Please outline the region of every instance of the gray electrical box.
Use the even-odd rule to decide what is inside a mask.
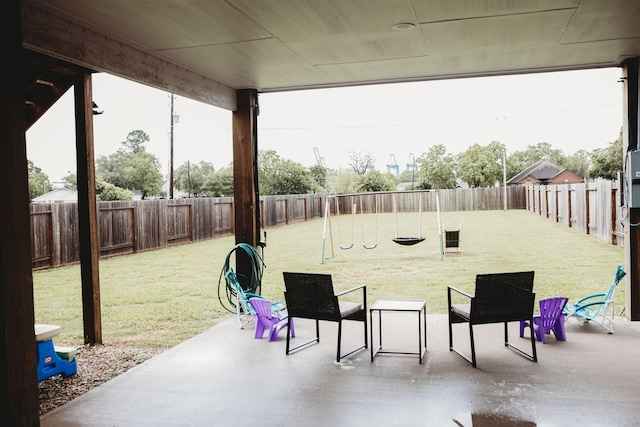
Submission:
[[[628,204],[628,208],[640,208],[640,151],[632,151],[628,153],[627,174],[627,188],[629,197]]]

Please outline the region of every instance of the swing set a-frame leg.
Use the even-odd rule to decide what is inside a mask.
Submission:
[[[321,263],[324,263],[325,259],[333,258],[334,256],[332,233],[330,221],[330,203],[328,199],[325,205],[324,219],[323,232],[322,248],[321,259]],[[329,238],[331,246],[330,245],[331,251],[331,257],[327,258],[325,256],[325,246],[327,238],[327,227],[329,231]]]

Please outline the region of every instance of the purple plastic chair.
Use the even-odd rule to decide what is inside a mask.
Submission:
[[[265,330],[269,331],[268,337],[270,341],[275,341],[279,332],[282,328],[287,326],[288,316],[281,318],[275,313],[272,310],[272,303],[266,299],[253,297],[248,300],[255,311],[256,319],[255,335],[254,336],[255,339],[262,339],[264,335]],[[291,327],[291,333],[295,338],[295,333],[292,318]]]
[[[545,335],[552,331],[558,341],[566,341],[566,337],[564,325],[566,314],[562,314],[568,300],[568,297],[553,297],[541,300],[539,301],[540,310],[540,315],[533,317],[534,329],[537,340],[545,344],[546,340]],[[529,326],[529,321],[520,321],[520,337],[523,337],[525,328]]]

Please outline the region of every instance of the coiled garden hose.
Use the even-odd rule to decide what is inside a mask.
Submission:
[[[230,250],[227,255],[219,277],[218,286],[218,298],[222,306],[228,311],[232,313],[236,313],[237,290],[235,285],[231,280],[235,274],[233,269],[230,265],[231,256],[238,250],[243,250],[249,258],[251,267],[251,273],[247,286],[246,292],[251,294],[260,295],[261,291],[261,284],[265,263],[254,247],[246,243],[238,243]],[[223,300],[223,292],[225,297]]]

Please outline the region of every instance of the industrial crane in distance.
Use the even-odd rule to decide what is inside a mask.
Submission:
[[[314,147],[314,152],[317,164],[327,169],[324,157],[320,156],[319,149],[316,147]]]
[[[398,177],[400,172],[399,171],[399,166],[396,161],[394,154],[390,154],[390,155],[387,166],[387,172],[390,173],[394,174],[394,176]]]

